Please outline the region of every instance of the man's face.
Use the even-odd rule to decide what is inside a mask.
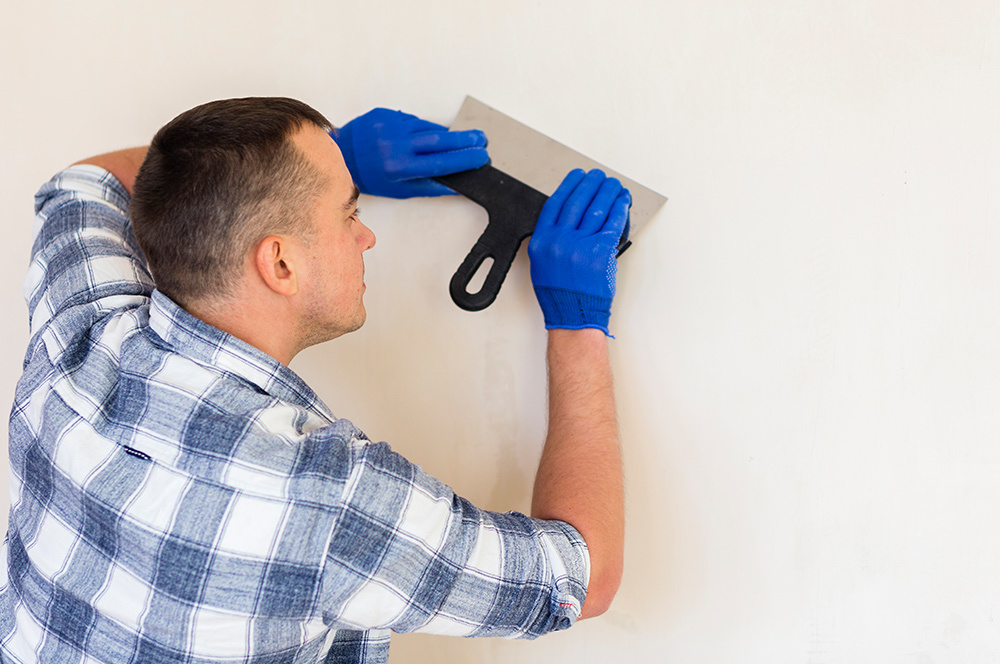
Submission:
[[[306,257],[304,271],[300,274],[305,314],[302,333],[305,347],[331,339],[360,328],[365,321],[366,313],[362,299],[365,288],[363,253],[375,245],[375,236],[360,220],[357,207],[358,191],[353,182],[338,146],[328,134],[316,126],[308,124],[293,135],[292,141],[319,172],[328,178],[312,207],[313,241],[308,245],[300,245]]]

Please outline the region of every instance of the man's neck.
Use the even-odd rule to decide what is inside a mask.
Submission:
[[[257,298],[236,295],[225,299],[199,300],[188,302],[182,307],[189,313],[203,321],[249,344],[287,366],[299,350],[294,342],[292,332],[295,326],[291,320],[291,312],[285,311],[280,302],[267,302]]]

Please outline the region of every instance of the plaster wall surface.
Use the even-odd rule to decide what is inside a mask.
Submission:
[[[530,643],[407,635],[393,638],[392,662],[668,662],[697,664],[798,662],[811,664],[992,662],[1000,659],[1000,211],[1000,2],[787,1],[783,0],[474,2],[455,0],[364,3],[242,0],[154,3],[95,0],[4,4],[0,33],[0,204],[4,241],[0,247],[0,400],[10,404],[28,335],[21,285],[26,270],[34,190],[58,169],[88,155],[141,144],[179,111],[215,98],[280,94],[304,99],[339,124],[375,106],[398,107],[447,125],[468,93],[670,197],[621,262],[611,342],[629,492],[626,573],[621,591],[607,615]],[[485,213],[463,199],[388,201],[364,198],[360,206],[379,243],[367,257],[367,324],[360,332],[304,352],[291,364],[337,412],[421,465],[483,508],[526,511],[545,426],[544,333],[522,250],[495,305],[474,315],[455,308],[447,294],[448,280],[483,228]]]

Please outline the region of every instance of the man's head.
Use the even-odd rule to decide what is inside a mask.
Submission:
[[[158,288],[191,313],[287,363],[299,350],[359,328],[365,321],[363,252],[374,246],[375,237],[357,215],[358,192],[325,118],[305,104],[285,98],[250,98],[212,102],[183,113],[160,130],[154,138],[134,185],[131,213],[137,239],[145,253]]]
[[[246,98],[211,102],[186,111],[156,132],[134,186],[131,214],[136,236],[147,258],[158,288],[183,306],[193,301],[216,298],[229,294],[241,278],[246,257],[258,242],[270,234],[296,235],[308,240],[312,234],[310,208],[326,184],[327,174],[319,171],[295,146],[291,137],[306,125],[328,131],[331,123],[308,105],[288,98]]]

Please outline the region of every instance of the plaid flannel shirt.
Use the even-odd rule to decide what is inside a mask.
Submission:
[[[335,417],[299,376],[264,353],[193,317],[156,290],[128,222],[128,193],[110,173],[94,166],[77,166],[59,173],[37,193],[35,237],[25,294],[29,306],[31,337],[10,420],[11,507],[0,575],[0,653],[4,662],[278,663],[387,661],[389,630],[473,636],[533,637],[570,626],[578,615],[588,582],[589,560],[583,539],[566,523],[481,511],[382,443],[372,443],[352,423]]]

